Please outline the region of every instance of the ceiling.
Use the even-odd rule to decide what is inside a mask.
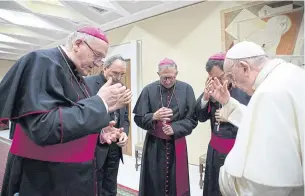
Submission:
[[[53,47],[63,43],[65,39],[71,32],[84,25],[93,25],[98,26],[105,31],[153,16],[200,2],[200,0],[188,1],[190,0],[180,1],[157,1],[135,0],[131,1],[103,0],[75,0],[71,1],[53,0],[11,0],[7,1],[0,1],[0,59],[16,60],[21,56],[30,51],[35,49]]]

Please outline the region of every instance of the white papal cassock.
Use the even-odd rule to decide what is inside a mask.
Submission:
[[[301,68],[278,59],[274,59],[266,65],[260,72],[253,87],[255,91],[247,107],[238,103],[237,101],[231,98],[229,102],[223,107],[221,115],[233,124],[239,127],[234,147],[228,155],[223,166],[220,171],[219,180],[221,192],[226,196],[299,196],[304,195],[303,182],[304,184],[304,173],[302,164],[304,160],[304,140],[305,118],[305,71]]]

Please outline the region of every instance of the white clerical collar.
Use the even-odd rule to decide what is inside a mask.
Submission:
[[[275,68],[280,64],[284,62],[283,60],[279,59],[274,59],[270,61],[261,69],[261,70],[258,74],[257,78],[256,79],[252,88],[255,91],[257,88],[267,77],[274,69]]]

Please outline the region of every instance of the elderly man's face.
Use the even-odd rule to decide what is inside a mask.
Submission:
[[[252,95],[253,94],[253,90],[252,88],[257,75],[257,72],[253,71],[247,63],[242,61],[232,66],[227,62],[229,61],[225,61],[224,64],[224,70],[229,81],[229,82],[233,84],[233,86],[238,88],[242,90],[248,94],[248,95]]]
[[[104,71],[104,75],[107,80],[110,78],[108,77],[112,77],[113,81],[113,83],[117,83],[121,82],[122,79],[126,73],[127,67],[126,62],[118,59],[114,61],[110,66],[106,68],[105,66]]]
[[[168,67],[166,68],[162,68],[158,73],[158,74],[160,78],[160,83],[166,88],[170,88],[175,84],[176,80],[177,73],[178,73],[176,68],[172,67]]]
[[[73,48],[76,57],[75,62],[76,68],[79,74],[84,76],[88,75],[93,68],[93,67],[101,65],[103,63],[101,63],[105,57],[107,53],[109,46],[107,43],[99,39],[94,39],[93,41],[89,42],[88,42],[84,40],[78,40],[74,43]]]

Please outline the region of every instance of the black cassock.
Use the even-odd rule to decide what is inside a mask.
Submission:
[[[165,88],[157,81],[148,85],[143,89],[137,102],[133,112],[135,115],[134,119],[136,124],[141,128],[147,130],[145,141],[144,141],[140,180],[139,191],[139,196],[189,196],[190,194],[187,151],[185,136],[189,135],[197,125],[197,121],[194,112],[196,104],[195,96],[192,87],[186,83],[179,81],[177,81],[175,86],[169,89]],[[162,105],[167,108],[167,106],[173,110],[173,116],[170,123],[175,134],[169,138],[163,137],[159,126],[160,122],[156,122],[152,120],[153,115]]]
[[[120,160],[121,159],[123,163],[122,148],[115,143],[109,144],[111,145],[105,144],[101,144],[98,140],[96,151],[97,172],[98,188],[98,196],[117,196],[117,178]],[[128,137],[130,123],[129,122],[127,106],[123,108],[118,110],[112,113],[110,113],[111,119],[117,121],[116,127],[119,128],[123,127],[126,134]],[[96,75],[94,76],[86,77],[85,81],[92,94],[96,94],[99,90],[106,82],[106,78],[102,75]]]
[[[100,97],[96,96],[89,97],[87,89],[82,77],[78,76],[73,63],[60,47],[51,49],[41,50],[32,52],[19,59],[6,75],[0,85],[0,119],[10,119],[12,123],[11,135],[13,140],[9,155],[1,196],[13,196],[14,193],[19,192],[19,196],[92,196],[97,193],[95,167],[95,158],[94,153],[99,133],[103,127],[108,126],[110,117]]]
[[[218,180],[220,167],[224,164],[224,160],[234,144],[238,129],[237,127],[227,122],[222,122],[218,125],[216,121],[215,114],[217,109],[221,108],[221,103],[209,101],[205,106],[206,107],[201,108],[201,102],[203,94],[197,99],[196,112],[197,117],[200,122],[204,122],[210,119],[211,129],[211,139],[208,147],[205,172],[204,183],[203,196],[218,196],[221,194],[219,188]],[[241,103],[247,105],[251,97],[241,90],[233,87],[230,91],[231,97],[237,100]]]

